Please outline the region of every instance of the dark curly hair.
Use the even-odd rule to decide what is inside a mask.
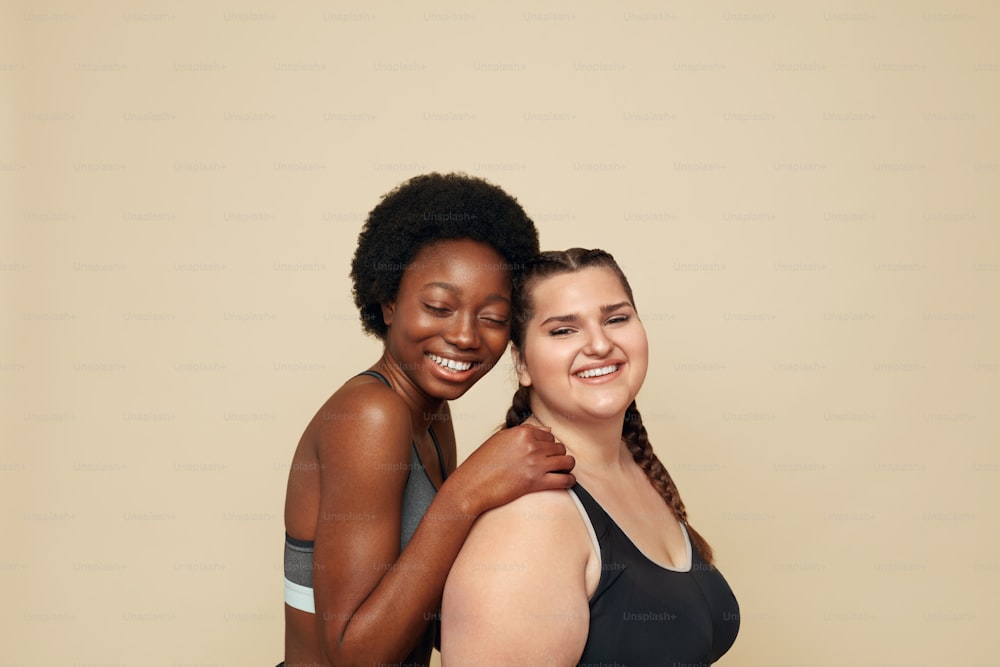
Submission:
[[[523,350],[525,331],[533,315],[531,296],[532,286],[545,277],[574,272],[588,267],[603,267],[612,270],[620,281],[634,309],[636,305],[632,290],[625,275],[611,254],[599,249],[572,248],[566,251],[547,251],[542,253],[515,277],[512,296],[511,342]],[[626,411],[622,432],[622,438],[633,458],[680,522],[684,523],[694,546],[708,565],[713,564],[713,554],[710,544],[688,523],[686,507],[672,478],[654,452],[634,399]],[[522,424],[532,414],[530,405],[531,387],[520,386],[514,395],[511,406],[506,415],[505,426],[509,428]]]
[[[369,214],[360,234],[351,267],[354,301],[359,309],[363,328],[366,332],[384,340],[387,330],[382,317],[381,305],[395,299],[405,268],[424,246],[445,240],[470,239],[488,244],[502,256],[514,275],[539,253],[538,233],[534,224],[514,197],[483,179],[460,173],[430,173],[411,178],[385,195]]]

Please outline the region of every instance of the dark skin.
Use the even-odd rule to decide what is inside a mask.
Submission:
[[[462,238],[424,246],[404,274],[395,301],[383,305],[383,317],[388,327],[383,355],[371,368],[388,377],[392,388],[369,376],[353,377],[328,399],[307,427],[293,458],[286,496],[285,525],[291,537],[315,541],[314,582],[315,615],[286,606],[286,665],[428,664],[434,641],[434,623],[446,577],[477,516],[532,491],[573,486],[573,460],[547,430],[526,426],[499,431],[457,467],[455,437],[447,401],[461,396],[499,360],[509,340],[510,278],[501,256],[485,244]],[[437,493],[407,547],[400,553],[401,504],[414,445]],[[442,481],[437,454],[427,428],[437,436],[448,477]]]

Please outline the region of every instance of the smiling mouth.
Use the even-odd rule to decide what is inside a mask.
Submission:
[[[441,367],[451,371],[458,372],[467,371],[473,367],[473,363],[471,362],[458,361],[453,359],[448,359],[431,353],[427,353],[426,356],[432,361]]]
[[[618,370],[620,365],[614,364],[606,366],[584,370],[574,374],[580,378],[589,378],[598,377],[610,374]]]

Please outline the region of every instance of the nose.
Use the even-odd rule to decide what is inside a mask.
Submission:
[[[587,355],[599,357],[605,356],[613,349],[613,343],[608,337],[602,326],[596,326],[590,328],[587,333],[587,339],[583,351]]]
[[[474,349],[480,346],[480,338],[474,315],[457,315],[452,321],[444,333],[443,337],[445,341],[459,349]]]

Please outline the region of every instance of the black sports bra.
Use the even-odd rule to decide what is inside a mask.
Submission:
[[[632,667],[641,666],[704,665],[718,660],[734,643],[740,624],[739,606],[731,589],[719,570],[705,562],[692,546],[690,570],[675,570],[658,565],[647,558],[584,488],[577,484],[572,489],[581,502],[593,526],[600,549],[601,573],[597,587],[590,601],[590,622],[588,638],[579,665],[607,664]]]

